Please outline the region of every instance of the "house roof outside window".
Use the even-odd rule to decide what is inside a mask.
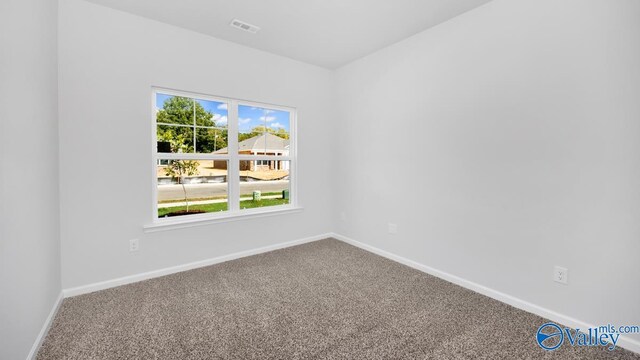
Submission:
[[[288,156],[290,141],[270,133],[264,133],[262,134],[239,142],[239,153],[256,155],[265,154],[274,154]],[[212,153],[216,154],[228,154],[228,148],[223,148]]]

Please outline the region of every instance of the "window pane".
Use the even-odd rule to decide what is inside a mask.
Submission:
[[[274,155],[289,156],[290,113],[286,111],[242,105],[238,106],[238,130],[239,154],[248,155]]]
[[[157,141],[158,153],[192,153],[194,147],[193,128],[191,127],[166,125],[157,125]]]
[[[289,177],[290,161],[272,160],[253,160],[249,161],[240,161],[240,209],[282,205],[289,204],[289,192],[290,188]]]
[[[228,132],[226,128],[196,128],[196,153],[214,153],[218,154],[227,153],[227,136]]]
[[[221,153],[227,153],[227,140],[228,126],[227,121],[228,109],[228,104],[226,103],[207,100],[196,99],[196,106],[203,114],[196,116],[196,153],[210,153],[214,152]]]
[[[172,160],[160,159],[157,166],[157,176],[158,184],[157,188],[158,212],[158,217],[170,217],[212,212],[227,211],[228,205],[227,160]]]
[[[194,120],[194,99],[186,97],[174,96],[158,93],[156,95],[156,123],[189,125],[193,126]]]
[[[226,103],[209,100],[195,99],[196,113],[196,126],[227,128],[228,104]]]
[[[223,102],[186,97],[174,96],[158,93],[156,97],[156,112],[157,130],[158,152],[189,153],[198,152],[207,154],[227,147],[227,126],[228,104]],[[196,136],[194,139],[194,131]]]

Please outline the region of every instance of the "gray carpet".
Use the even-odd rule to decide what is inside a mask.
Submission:
[[[311,243],[67,299],[62,305],[36,359],[377,359],[640,359],[640,357],[619,348],[611,352],[600,348],[575,348],[566,344],[551,354],[543,350],[535,343],[535,332],[546,320],[439,279],[333,239]]]

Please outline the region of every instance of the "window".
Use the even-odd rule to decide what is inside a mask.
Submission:
[[[295,142],[295,110],[290,108],[161,89],[155,89],[153,93],[154,135],[154,211],[156,223],[169,222],[174,223],[180,219],[208,219],[264,212],[268,208],[272,210],[293,208],[295,197],[292,185],[292,170],[295,166],[294,146]]]

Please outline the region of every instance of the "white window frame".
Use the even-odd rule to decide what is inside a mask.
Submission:
[[[188,227],[213,223],[239,220],[301,211],[303,209],[298,205],[297,176],[297,110],[293,107],[209,95],[193,92],[169,89],[160,87],[151,87],[152,105],[151,110],[152,168],[152,195],[151,218],[149,223],[143,226],[145,232],[150,232],[168,229]],[[157,153],[157,144],[156,98],[158,93],[174,96],[178,96],[227,103],[227,129],[228,133],[227,154],[196,153]],[[227,211],[163,218],[158,218],[157,195],[157,164],[160,159],[223,160],[228,161],[227,169],[228,203]],[[290,114],[289,149],[289,156],[245,155],[238,154],[238,109],[240,105],[286,111]],[[289,203],[287,204],[247,209],[240,209],[240,176],[239,163],[243,160],[255,161],[260,160],[289,161]]]

